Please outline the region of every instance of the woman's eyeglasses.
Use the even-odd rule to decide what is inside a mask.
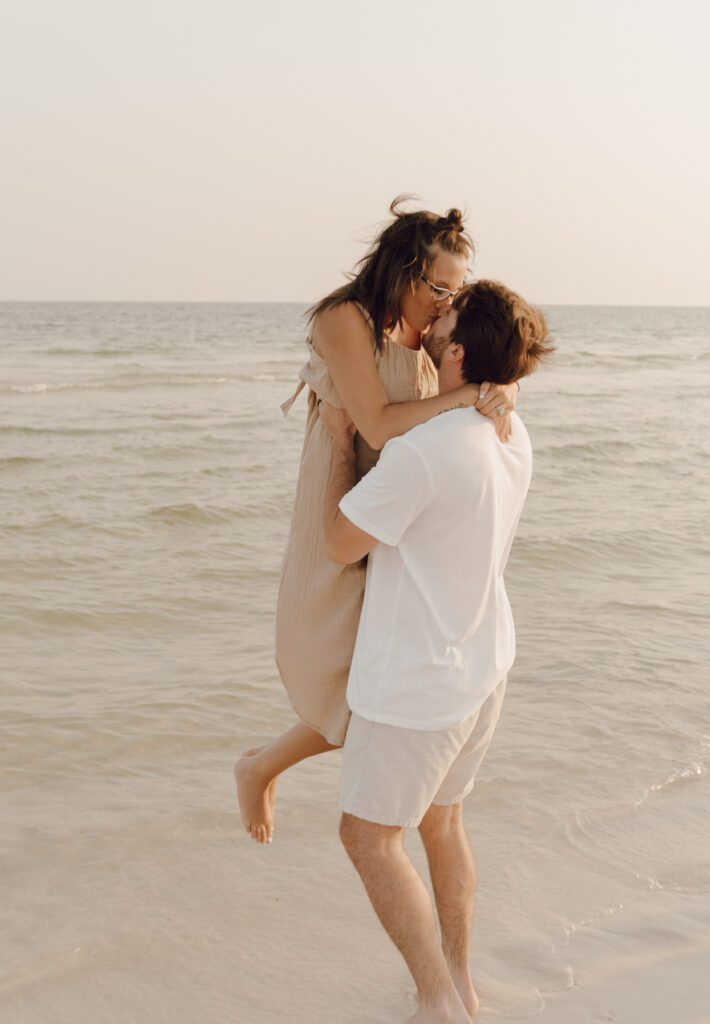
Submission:
[[[434,284],[422,273],[421,278],[428,286],[433,297],[436,302],[444,301],[455,298],[461,290],[461,288],[450,290]]]

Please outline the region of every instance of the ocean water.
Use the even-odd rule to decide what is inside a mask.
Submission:
[[[0,931],[0,1019],[16,1022],[210,1022],[367,1024],[403,1020],[414,1004],[408,973],[382,933],[337,839],[338,753],[299,766],[280,781],[275,843],[260,849],[241,832],[230,767],[240,750],[289,726],[294,718],[274,670],[272,635],[277,586],[302,441],[304,398],[284,421],[278,406],[292,391],[305,354],[303,307],[296,304],[0,304],[0,632],[3,927]],[[480,866],[473,964],[484,1020],[544,1019],[556,1006],[568,1020],[630,1020],[604,1004],[584,1018],[564,1015],[593,972],[619,972],[618,938],[635,965],[629,983],[679,956],[703,959],[710,922],[710,702],[708,682],[710,447],[710,309],[555,307],[546,310],[559,347],[553,363],[522,383],[519,405],[536,453],[533,483],[506,574],[519,642],[499,730],[465,814]],[[710,996],[707,971],[693,970],[685,980],[687,1000],[675,1024],[701,1024]],[[416,863],[423,864],[418,838],[407,840]]]

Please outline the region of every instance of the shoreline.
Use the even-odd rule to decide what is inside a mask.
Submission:
[[[710,1004],[710,894],[694,894],[657,890],[600,920],[581,925],[572,931],[567,945],[557,951],[569,963],[573,982],[567,991],[543,995],[545,1006],[533,1019],[540,1024],[569,1024],[586,1021],[632,1024],[707,1024]]]

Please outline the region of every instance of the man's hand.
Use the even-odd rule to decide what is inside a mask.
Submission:
[[[354,424],[345,409],[338,409],[324,400],[319,400],[318,405],[320,419],[332,441],[331,463],[324,501],[323,520],[327,556],[334,562],[344,565],[359,561],[377,544],[377,540],[354,525],[339,509],[339,501],[354,486],[356,471],[353,439],[356,432]]]
[[[356,432],[354,423],[345,409],[339,409],[324,400],[318,400],[318,406],[320,419],[332,441],[334,450],[347,454],[353,454],[353,439]]]

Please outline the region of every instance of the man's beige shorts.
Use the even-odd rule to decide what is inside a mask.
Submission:
[[[489,747],[499,716],[506,685],[504,678],[479,709],[457,727],[442,731],[415,730],[377,723],[352,714],[343,749],[341,785],[341,810],[371,822],[408,828],[417,827],[431,804],[446,806],[458,803],[473,789],[476,773]]]

